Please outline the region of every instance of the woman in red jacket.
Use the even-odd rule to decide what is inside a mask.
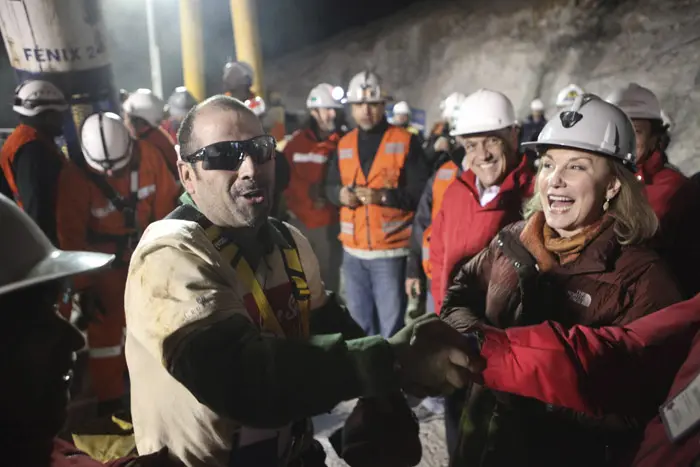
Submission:
[[[596,329],[577,325],[567,330],[558,323],[546,322],[539,325],[501,330],[485,326],[473,331],[481,343],[481,355],[487,364],[482,376],[484,384],[492,389],[538,399],[553,406],[566,407],[596,416],[612,413],[648,420],[642,440],[629,456],[620,461],[619,467],[693,466],[700,458],[700,399],[698,392],[700,385],[700,295],[688,301],[679,303],[635,321],[623,327],[607,327]],[[473,363],[476,370],[481,363],[476,356]]]
[[[643,243],[655,235],[657,220],[634,176],[634,130],[630,121],[620,109],[592,95],[578,97],[571,110],[562,112],[548,123],[535,144],[541,157],[534,197],[526,207],[526,220],[503,229],[492,244],[460,269],[448,290],[440,317],[461,331],[479,322],[503,328],[533,324],[549,319],[571,326],[581,324],[596,327],[626,323],[681,300],[681,295],[658,255]],[[570,411],[552,411],[535,401],[505,396],[474,386],[465,405],[458,453],[460,465],[477,466],[497,465],[548,466],[606,466],[640,434],[635,421],[613,416],[602,420],[586,418]]]

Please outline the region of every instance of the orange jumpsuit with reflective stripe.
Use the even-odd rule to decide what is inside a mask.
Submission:
[[[118,254],[114,267],[97,275],[76,277],[74,285],[77,292],[91,287],[101,303],[101,314],[99,320],[90,323],[87,330],[92,384],[99,401],[118,399],[124,394],[124,374],[126,367],[123,352],[125,318],[124,313],[124,291],[130,257],[139,235],[149,223],[161,219],[173,210],[178,189],[161,155],[156,148],[143,140],[135,143],[134,156],[129,166],[115,176],[105,178],[110,186],[123,198],[128,199],[132,193],[132,179],[138,174],[136,215],[136,230],[125,227],[125,215],[117,209],[85,172],[89,168],[81,168],[73,164],[67,165],[60,176],[57,206],[57,225],[60,248],[68,250],[83,250]]]
[[[400,128],[390,126],[385,132],[367,177],[363,173],[358,153],[357,128],[341,138],[338,147],[338,162],[342,186],[361,186],[376,189],[394,189],[399,187],[399,180],[410,146],[411,134]],[[414,213],[380,205],[366,205],[353,209],[343,206],[340,211],[341,232],[339,238],[345,247],[363,250],[388,250],[408,247],[412,221]]]
[[[289,163],[290,169],[290,181],[285,193],[287,208],[309,229],[323,227],[338,222],[338,211],[336,207],[326,202],[324,206],[319,206],[314,202],[323,195],[323,187],[329,156],[336,148],[340,137],[336,132],[325,140],[319,141],[312,130],[308,128],[297,131],[285,146],[284,155]]]

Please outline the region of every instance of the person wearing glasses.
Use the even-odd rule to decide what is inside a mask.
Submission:
[[[188,466],[323,465],[324,450],[313,438],[308,417],[330,411],[340,401],[361,397],[356,410],[372,413],[372,426],[355,425],[345,436],[347,449],[358,447],[370,456],[379,451],[404,465],[417,465],[421,456],[418,428],[400,390],[421,394],[446,393],[465,384],[469,376],[462,366],[471,347],[468,339],[434,317],[420,320],[387,341],[380,337],[366,337],[344,308],[323,290],[318,262],[309,243],[296,228],[269,217],[275,182],[275,140],[264,133],[259,119],[240,101],[220,94],[197,105],[184,119],[178,135],[180,147],[179,175],[185,191],[180,206],[165,219],[148,226],[132,258],[125,296],[127,329],[126,354],[131,380],[132,415],[139,454],[152,453],[165,447]],[[358,455],[340,449],[345,459]]]
[[[142,232],[150,222],[163,218],[174,208],[178,188],[160,153],[147,142],[133,140],[121,117],[111,112],[100,112],[89,116],[81,128],[82,149],[86,164],[82,167],[72,163],[66,165],[59,178],[56,214],[59,246],[64,250],[75,251],[83,250],[117,255],[111,269],[90,277],[79,276],[74,279],[72,290],[80,295],[82,317],[78,325],[87,327],[89,354],[89,370],[92,386],[98,401],[98,415],[108,417],[124,408],[125,385],[124,380],[126,365],[123,353],[124,327],[123,298],[129,260]]]

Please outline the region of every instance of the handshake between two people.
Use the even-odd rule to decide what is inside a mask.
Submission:
[[[487,365],[481,354],[476,341],[458,331],[439,319],[437,315],[431,313],[422,316],[389,339],[395,353],[401,377],[402,388],[406,393],[419,397],[446,395],[473,382],[482,383],[481,373]]]

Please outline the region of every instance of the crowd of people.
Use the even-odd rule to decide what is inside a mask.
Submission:
[[[700,186],[668,164],[669,123],[654,92],[633,82],[603,98],[570,84],[558,94],[555,112],[547,119],[544,102],[536,98],[526,119],[518,120],[509,96],[492,89],[450,94],[441,103],[441,118],[426,136],[412,124],[409,103],[398,102],[387,119],[390,90],[376,73],[364,70],[353,77],[341,99],[332,85],[323,82],[308,92],[308,121],[290,135],[270,103],[252,93],[252,68],[233,61],[224,67],[224,91],[199,103],[181,86],[164,102],[146,88],[123,94],[120,113],[95,112],[80,124],[81,160],[68,159],[54,143],[69,105],[61,91],[48,81],[31,80],[18,85],[13,108],[21,122],[0,150],[0,211],[6,240],[1,247],[0,299],[8,317],[2,342],[7,380],[4,390],[9,465],[65,466],[69,465],[162,466],[325,466],[325,450],[313,436],[312,416],[331,411],[341,401],[358,399],[353,412],[332,439],[335,450],[351,466],[416,466],[424,455],[412,406],[443,414],[450,466],[691,466],[700,460],[700,301],[700,280],[693,270],[700,248],[693,238],[700,209]],[[118,435],[103,429],[92,442],[62,434],[72,385],[74,353],[85,349],[95,419],[119,425]]]

